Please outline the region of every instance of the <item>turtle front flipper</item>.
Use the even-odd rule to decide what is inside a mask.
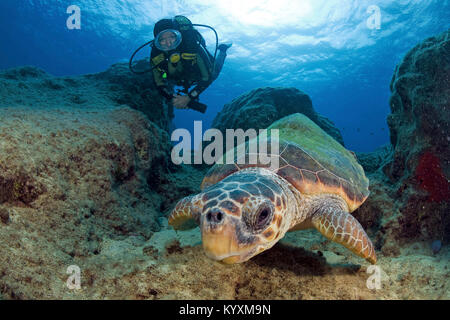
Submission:
[[[377,260],[373,244],[360,224],[351,214],[343,210],[335,208],[325,208],[315,213],[312,218],[312,223],[319,232],[327,238],[340,244],[347,248],[357,255],[367,260],[372,264],[375,264]]]
[[[174,229],[179,230],[186,230],[195,228],[199,224],[200,218],[201,213],[203,208],[203,203],[199,194],[194,196],[189,196],[182,199],[178,202],[176,206],[171,213],[168,218],[168,222]]]

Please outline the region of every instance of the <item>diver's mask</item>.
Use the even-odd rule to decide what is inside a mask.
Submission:
[[[160,50],[166,52],[176,49],[180,44],[182,40],[182,38],[181,34],[178,30],[172,29],[166,29],[162,31],[161,31],[156,37],[154,41],[155,46]]]

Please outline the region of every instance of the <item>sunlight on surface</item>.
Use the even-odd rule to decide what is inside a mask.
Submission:
[[[249,0],[245,1],[239,0],[219,0],[217,3],[218,10],[231,19],[229,20],[236,20],[243,25],[247,25],[267,27],[272,27],[289,24],[293,24],[303,17],[311,13],[312,8],[309,0],[299,0],[294,2],[289,0]]]
[[[338,120],[337,125],[347,128],[343,135],[350,145],[366,147],[365,141],[387,141],[387,130],[376,135],[377,130],[386,129],[385,115],[388,111],[389,84],[393,71],[406,52],[418,43],[449,28],[450,0],[177,0],[76,0],[82,15],[82,30],[65,31],[66,8],[72,1],[38,0],[17,1],[0,1],[2,5],[8,2],[16,14],[14,22],[3,28],[5,41],[15,46],[15,50],[0,51],[6,66],[28,64],[37,65],[56,74],[78,74],[102,71],[110,65],[119,61],[126,63],[135,49],[152,39],[154,24],[161,19],[183,14],[195,24],[209,25],[217,31],[219,43],[234,43],[227,53],[226,62],[220,76],[202,96],[209,108],[206,117],[211,122],[214,114],[233,98],[254,88],[268,86],[296,87],[309,94],[319,112]],[[198,31],[204,36],[209,51],[214,54],[216,47],[215,33],[207,28],[197,27]],[[354,126],[363,127],[362,118],[372,120],[364,126],[372,128],[355,134],[347,129]],[[185,118],[183,114],[176,126],[185,127],[198,115]],[[150,50],[140,51],[139,59],[148,59]],[[20,41],[20,34],[29,35],[25,45]],[[28,55],[30,48],[39,55]]]

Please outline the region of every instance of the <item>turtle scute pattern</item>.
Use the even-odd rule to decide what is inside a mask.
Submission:
[[[276,121],[268,129],[279,129],[278,152],[272,152],[271,145],[274,138],[269,135],[267,142],[267,154],[277,156],[279,161],[279,167],[271,169],[290,183],[303,194],[311,194],[328,193],[340,195],[347,203],[351,212],[362,204],[369,195],[368,185],[369,181],[365,176],[363,170],[352,153],[346,149],[305,116],[300,114],[295,114]],[[259,156],[255,165],[248,162],[250,151],[249,144],[258,143],[256,139],[246,143],[244,159],[238,157],[233,149],[227,152],[233,152],[234,164],[217,164],[208,172],[203,181],[202,188],[209,187],[235,172],[250,167],[264,167],[270,170],[270,164],[261,164]],[[238,164],[240,159],[244,164]]]
[[[308,194],[331,193],[340,195],[347,203],[351,211],[357,208],[367,198],[368,194],[367,186],[362,188],[354,182],[358,179],[349,180],[338,175],[324,166],[295,143],[288,142],[279,156],[287,163],[275,171],[279,175],[288,181],[298,190],[304,194]]]

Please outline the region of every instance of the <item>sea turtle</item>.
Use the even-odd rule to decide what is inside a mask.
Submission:
[[[360,224],[350,213],[360,206],[369,195],[369,182],[362,167],[358,163],[354,154],[343,147],[307,117],[297,113],[278,120],[266,129],[278,129],[278,139],[273,134],[268,138],[269,142],[277,139],[280,153],[274,155],[279,157],[279,167],[272,168],[260,161],[256,164],[215,164],[208,172],[204,178],[201,186],[202,192],[196,195],[186,197],[179,201],[169,216],[169,224],[176,229],[186,229],[200,224],[203,247],[207,255],[211,258],[228,264],[243,262],[271,247],[284,236],[287,231],[315,228],[327,238],[344,246],[359,256],[366,259],[373,264],[377,263],[373,245]],[[244,153],[249,154],[248,142]],[[267,155],[272,154],[271,148],[267,148]]]

